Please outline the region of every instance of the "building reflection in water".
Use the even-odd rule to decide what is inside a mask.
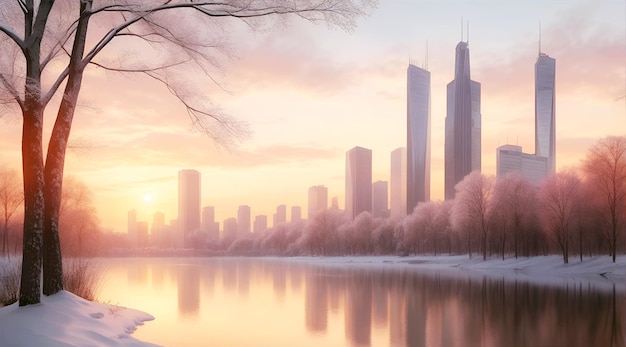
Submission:
[[[221,309],[219,300],[233,300],[225,311],[240,303],[241,310],[235,318],[239,324],[243,315],[253,315],[252,324],[271,324],[274,307],[289,307],[288,312],[296,312],[300,317],[279,317],[293,322],[300,321],[302,339],[321,342],[343,340],[345,346],[383,346],[404,347],[421,346],[444,347],[484,346],[625,346],[626,329],[624,288],[598,288],[588,284],[578,284],[543,286],[502,279],[469,277],[459,273],[457,277],[446,277],[433,272],[418,272],[408,268],[363,269],[352,266],[314,266],[283,260],[220,259],[184,260],[173,264],[167,260],[146,260],[121,266],[129,287],[140,288],[146,285],[167,288],[173,284],[177,293],[166,300],[178,300],[178,315],[189,325],[192,319],[212,332],[220,331],[219,320],[214,320],[211,326],[199,321],[215,316],[215,310]],[[268,297],[276,299],[268,306]],[[169,292],[164,289],[156,292]]]

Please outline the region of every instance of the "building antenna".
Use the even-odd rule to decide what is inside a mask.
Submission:
[[[463,41],[463,17],[461,17],[461,41]]]
[[[469,46],[469,20],[467,20],[467,27],[466,38],[466,42]]]

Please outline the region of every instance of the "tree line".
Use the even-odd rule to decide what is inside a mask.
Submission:
[[[412,214],[400,219],[373,218],[370,213],[364,212],[351,221],[342,211],[330,209],[321,211],[306,221],[279,224],[260,235],[207,244],[209,248],[227,250],[231,253],[249,254],[296,255],[353,255],[466,254],[470,257],[480,256],[484,259],[495,256],[504,258],[508,256],[523,257],[561,253],[566,264],[572,255],[580,257],[607,254],[614,260],[618,252],[624,252],[626,244],[623,234],[626,223],[626,137],[608,137],[598,141],[592,146],[580,167],[566,169],[549,176],[538,186],[533,185],[528,179],[516,172],[497,178],[474,171],[458,183],[454,200],[425,202],[417,205]]]

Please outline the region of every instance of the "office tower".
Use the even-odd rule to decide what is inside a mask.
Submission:
[[[259,234],[267,230],[267,216],[263,215],[258,215],[256,216],[255,216],[253,229],[254,233],[258,235]]]
[[[555,173],[556,169],[555,142],[555,59],[548,56],[540,51],[535,66],[535,153],[536,155],[548,158],[548,174]]]
[[[377,181],[372,184],[372,216],[375,218],[385,218],[389,217],[388,200],[388,181]]]
[[[299,206],[292,206],[291,209],[291,222],[297,222],[302,220],[301,211],[301,207]]]
[[[372,192],[371,188],[372,180],[372,150],[359,147],[355,147],[346,153],[346,176],[345,174],[346,184],[345,188],[346,210],[347,216],[353,219],[361,213],[367,211],[371,213],[372,203]]]
[[[318,212],[324,210],[328,208],[328,190],[326,186],[320,185],[310,187],[308,191],[308,213],[307,218],[311,219],[310,218]]]
[[[215,217],[214,206],[205,206],[202,210],[202,228],[208,235],[208,240],[215,241],[219,240],[219,223],[215,221]]]
[[[178,173],[178,238],[175,246],[178,247],[190,248],[191,246],[188,241],[188,234],[199,229],[201,225],[200,216],[200,202],[201,196],[200,173],[195,170],[180,170]]]
[[[453,199],[455,194],[455,185],[472,171],[481,169],[481,115],[480,111],[481,93],[480,83],[470,80],[470,64],[468,43],[462,41],[456,46],[455,69],[454,80],[447,85],[447,114],[445,122],[445,200]]]
[[[136,211],[137,210],[133,209],[129,211],[128,210],[127,221],[127,230],[129,242],[132,248],[137,246],[138,239],[137,234],[137,216]]]
[[[407,166],[407,149],[403,147],[400,147],[391,152],[390,185],[390,216],[393,218],[399,218],[407,215],[407,175],[408,171]]]
[[[419,202],[425,202],[430,200],[430,159],[431,155],[430,138],[431,119],[430,114],[430,72],[410,64],[407,70],[407,168],[407,194],[406,211],[410,215]]]
[[[497,177],[500,178],[510,172],[517,172],[528,179],[533,184],[538,185],[547,177],[549,166],[548,158],[536,155],[524,153],[522,151],[522,147],[515,145],[504,145],[497,148]]]
[[[150,244],[157,246],[162,246],[163,235],[165,228],[165,214],[161,212],[157,212],[153,214],[153,218],[152,225],[150,231]]]
[[[251,210],[249,206],[245,205],[241,205],[238,209],[237,219],[238,231],[238,237],[245,237],[250,234],[251,220]]]
[[[224,220],[223,225],[223,238],[233,240],[237,238],[238,227],[237,225],[238,223],[236,218],[230,218]]]
[[[281,223],[283,223],[287,221],[286,205],[281,205],[277,206],[276,212],[273,216],[273,226],[275,226]]]

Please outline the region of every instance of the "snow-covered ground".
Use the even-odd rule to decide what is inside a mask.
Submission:
[[[556,255],[516,258],[511,257],[503,259],[494,257],[484,261],[481,256],[474,255],[472,259],[465,255],[458,255],[450,256],[443,256],[410,256],[406,257],[390,256],[336,257],[304,257],[286,258],[290,261],[328,266],[380,268],[394,270],[420,271],[444,276],[453,277],[481,278],[486,276],[491,278],[535,283],[541,285],[557,285],[588,284],[600,289],[607,289],[612,290],[614,286],[621,291],[626,291],[626,256],[618,256],[614,264],[610,256],[604,256],[584,257],[582,262],[576,257],[569,257],[569,264],[564,264],[562,256]]]
[[[586,258],[581,262],[576,258],[572,257],[569,264],[563,264],[562,257],[556,255],[525,258],[509,258],[505,259],[493,258],[484,261],[477,255],[470,260],[466,254],[459,256],[413,256],[317,257],[263,258],[270,261],[290,262],[346,268],[381,269],[393,271],[420,271],[441,276],[476,278],[486,277],[497,279],[524,281],[545,285],[588,285],[601,289],[617,289],[626,292],[626,256],[620,256],[614,264],[608,256]],[[62,292],[50,297],[43,297],[41,304],[18,308],[17,303],[0,309],[0,346],[128,346],[145,347],[154,345],[137,340],[131,335],[136,327],[154,318],[150,315],[136,310],[86,301],[68,292]]]
[[[0,346],[16,347],[46,346],[50,347],[83,346],[124,346],[145,347],[154,345],[140,341],[131,336],[132,332],[145,321],[154,319],[151,315],[135,310],[106,304],[90,302],[78,297],[71,293],[64,291],[49,297],[42,297],[42,304],[19,307],[17,303],[0,309]]]

